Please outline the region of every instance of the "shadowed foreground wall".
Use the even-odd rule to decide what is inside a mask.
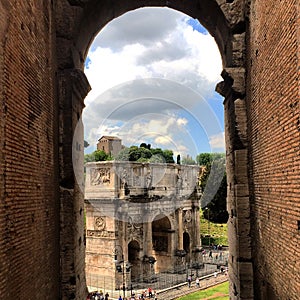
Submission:
[[[249,159],[251,163],[250,181],[252,236],[252,243],[253,247],[255,299],[298,299],[300,288],[300,252],[299,248],[300,234],[299,228],[300,212],[300,131],[299,66],[299,8],[299,0],[274,1],[260,0],[252,3],[248,56],[248,67],[251,75],[248,82],[248,100],[250,154]]]
[[[0,118],[0,143],[1,147],[0,156],[0,299],[14,298],[23,299],[59,299],[59,224],[58,179],[58,162],[55,148],[57,148],[57,119],[55,95],[55,61],[53,57],[55,46],[53,42],[53,15],[50,1],[0,1],[0,91],[1,95]]]

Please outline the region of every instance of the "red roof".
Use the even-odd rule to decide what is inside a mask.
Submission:
[[[122,140],[120,138],[113,136],[103,136],[97,141],[103,140],[101,139],[114,140]]]

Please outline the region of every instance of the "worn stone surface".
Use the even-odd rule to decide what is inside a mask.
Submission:
[[[86,256],[86,273],[88,286],[97,286],[106,275],[107,282],[106,286],[114,289],[121,287],[120,274],[116,271],[115,258],[115,250],[121,249],[125,265],[129,263],[131,267],[130,271],[126,273],[126,287],[130,287],[131,282],[143,280],[148,281],[155,273],[166,272],[182,272],[185,268],[185,264],[201,263],[202,256],[199,252],[201,248],[199,211],[200,205],[200,198],[198,178],[202,169],[198,166],[185,166],[174,164],[162,164],[129,162],[98,162],[86,164],[86,177],[85,192],[87,241]],[[154,265],[150,266],[148,257],[154,257],[156,261]],[[184,250],[185,254],[181,257],[179,252]]]

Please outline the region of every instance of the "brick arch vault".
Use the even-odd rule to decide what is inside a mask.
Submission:
[[[246,54],[245,50],[248,6],[246,0],[174,0],[170,1],[160,0],[132,0],[128,1],[113,0],[65,0],[56,2],[57,81],[58,79],[59,123],[60,204],[60,215],[61,299],[83,299],[86,292],[84,261],[85,250],[84,241],[83,208],[84,204],[83,195],[80,191],[80,184],[73,178],[72,153],[73,134],[84,107],[84,98],[91,89],[83,71],[84,63],[90,44],[102,27],[115,18],[131,10],[147,6],[168,7],[182,12],[200,21],[215,39],[220,51],[223,63],[222,76],[224,80],[217,85],[216,89],[224,98],[228,185],[228,196],[230,255],[230,293],[231,299],[253,299],[253,269],[251,257],[250,224],[249,219],[250,213],[248,179],[248,153],[246,107],[245,103],[246,95],[245,81],[246,67]],[[77,145],[83,145],[83,136],[75,136]],[[77,151],[83,151],[83,146],[77,147]]]

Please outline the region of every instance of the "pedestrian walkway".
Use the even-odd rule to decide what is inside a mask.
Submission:
[[[195,281],[193,281],[190,288],[189,288],[187,283],[185,284],[181,284],[172,288],[172,289],[163,290],[158,292],[158,299],[161,300],[173,300],[185,295],[214,286],[214,285],[222,283],[228,280],[228,276],[224,274],[218,273],[218,276],[210,275],[200,278],[200,288],[196,285]]]
[[[158,300],[174,300],[182,296],[201,290],[205,289],[224,282],[228,280],[228,276],[223,273],[217,272],[213,272],[215,273],[204,276],[200,278],[200,284],[199,288],[196,284],[196,281],[192,281],[190,288],[187,282],[176,285],[165,289],[156,291],[157,297]],[[130,298],[130,296],[125,299],[129,299],[127,300],[134,299],[140,299],[136,296],[142,293],[144,290],[139,290],[135,293],[136,298]],[[143,300],[154,300],[154,297],[150,298],[148,296]],[[111,300],[118,300],[118,297],[112,297]]]

